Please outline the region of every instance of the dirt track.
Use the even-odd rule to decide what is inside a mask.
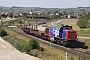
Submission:
[[[26,54],[25,53],[21,53],[21,52],[17,50],[7,42],[5,42],[0,36],[0,60],[40,60],[40,59]]]

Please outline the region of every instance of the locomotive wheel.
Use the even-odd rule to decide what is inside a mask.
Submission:
[[[50,40],[50,38],[51,37],[47,36],[47,40]]]
[[[62,39],[61,44],[64,46],[66,46],[66,42],[63,40]]]
[[[58,43],[57,39],[58,40],[59,39],[54,38],[54,43]]]
[[[65,43],[64,41],[63,46],[66,46],[66,42]]]
[[[60,46],[60,41],[58,40],[57,41],[57,42]]]
[[[54,43],[57,43],[57,41],[58,40],[54,39]]]
[[[44,39],[44,35],[42,34],[40,35],[42,39]]]

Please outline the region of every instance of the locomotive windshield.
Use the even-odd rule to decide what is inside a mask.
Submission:
[[[72,26],[63,26],[63,30],[72,30]]]

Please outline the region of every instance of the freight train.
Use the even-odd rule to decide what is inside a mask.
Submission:
[[[63,26],[65,25],[62,25],[58,27],[48,27],[44,29],[46,30],[41,31],[43,30],[39,30],[32,27],[33,28],[22,28],[22,29],[25,33],[30,34],[34,36],[36,36],[43,39],[56,43],[64,46],[69,46],[74,45],[77,39],[77,35],[75,30],[72,29],[72,26],[67,25]]]

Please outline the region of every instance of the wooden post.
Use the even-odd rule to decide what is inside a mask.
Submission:
[[[66,60],[68,60],[68,53],[66,51]]]

